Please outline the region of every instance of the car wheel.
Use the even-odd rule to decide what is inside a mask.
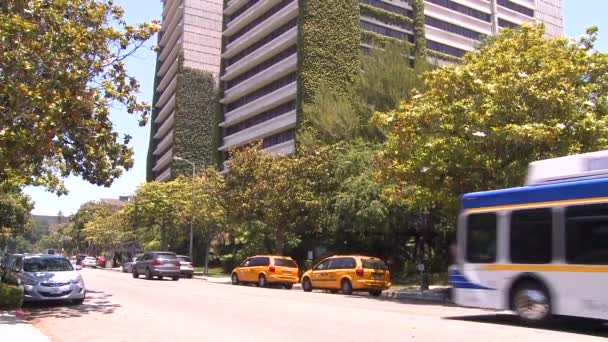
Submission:
[[[85,298],[80,298],[82,299],[75,299],[70,302],[74,305],[80,305],[84,303]]]
[[[151,280],[153,279],[153,276],[151,271],[148,267],[148,269],[146,269],[146,279]]]
[[[374,297],[379,297],[382,293],[382,291],[380,290],[371,290],[373,291],[369,291],[370,295]]]
[[[338,290],[332,289],[328,291],[332,294],[336,294],[340,291]]]
[[[231,276],[231,284],[234,285],[238,285],[240,284],[238,276],[236,273],[233,273]]]
[[[158,280],[163,280],[163,276],[161,275],[159,275],[157,276]]]
[[[549,294],[545,287],[538,283],[533,281],[529,281],[518,286],[514,292],[512,302],[512,307],[522,321],[527,324],[538,324],[547,321],[551,314],[551,303]]]
[[[352,286],[351,282],[347,279],[343,279],[341,283],[341,290],[344,295],[351,295],[352,293]]]
[[[313,289],[310,279],[307,277],[302,280],[302,287],[303,291],[307,292],[311,292]]]
[[[193,273],[191,273],[187,275],[188,280],[189,279],[192,279],[193,277]]]
[[[132,270],[132,274],[133,278],[139,278],[139,275],[136,268],[134,267]]]
[[[286,283],[285,285],[284,283],[284,288],[288,290],[291,290],[293,288],[293,284],[291,283]]]
[[[181,278],[178,276],[173,276],[172,279],[173,281],[177,281]]]
[[[267,281],[265,275],[261,274],[258,279],[258,287],[263,288],[267,286]]]

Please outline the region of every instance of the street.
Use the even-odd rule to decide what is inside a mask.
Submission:
[[[251,286],[236,286],[211,283],[196,279],[183,279],[179,281],[134,279],[128,274],[104,270],[85,269],[81,271],[87,287],[87,300],[80,306],[38,304],[25,306],[26,318],[53,341],[258,341],[384,341],[388,340],[439,341],[574,341],[604,340],[608,335],[608,326],[595,322],[575,320],[560,321],[543,328],[529,328],[518,325],[511,315],[479,310],[437,305],[411,304],[373,299],[367,296],[346,296],[321,292],[305,293],[301,290],[263,289]]]

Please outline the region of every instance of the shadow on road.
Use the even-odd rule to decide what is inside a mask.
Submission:
[[[604,321],[578,318],[564,317],[557,317],[545,324],[532,327],[538,329],[557,331],[599,337],[608,337],[608,323]],[[442,319],[464,321],[507,326],[530,327],[520,322],[516,315],[504,314],[492,314],[490,315],[460,316],[454,317],[445,317]]]
[[[121,305],[112,303],[109,299],[113,295],[100,291],[94,291],[88,290],[86,296],[85,302],[80,305],[73,305],[68,302],[51,302],[29,303],[24,304],[24,311],[28,320],[33,320],[43,318],[64,318],[81,317],[92,313],[111,314]]]

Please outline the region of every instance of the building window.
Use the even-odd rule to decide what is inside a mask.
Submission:
[[[375,32],[379,34],[387,36],[401,40],[406,40],[413,43],[413,36],[403,32],[382,26],[363,21],[361,21],[360,24],[361,29],[370,31]]]
[[[428,40],[427,41],[427,48],[434,51],[454,56],[460,58],[462,58],[467,52],[467,51],[454,47],[439,43],[434,41]]]
[[[270,17],[286,6],[296,0],[283,0],[269,9],[263,14],[242,28],[234,34],[226,39],[227,43],[228,44],[232,43],[257,26],[268,19]]]
[[[426,0],[426,1],[452,10],[472,17],[486,22],[491,22],[491,15],[488,13],[473,9],[450,0]]]
[[[410,18],[413,17],[412,11],[408,9],[394,5],[378,0],[361,0],[360,3],[361,3],[373,6],[391,12],[405,16]],[[405,2],[405,3],[409,5],[409,1]]]
[[[568,207],[565,212],[566,246],[566,262],[574,264],[608,265],[608,204],[594,204]]]
[[[232,88],[237,85],[246,80],[260,73],[274,65],[292,56],[297,53],[297,46],[293,45],[295,46],[290,47],[276,55],[257,65],[251,69],[244,73],[229,81],[225,82],[226,90]]]
[[[241,59],[257,50],[268,43],[280,36],[284,33],[297,26],[297,18],[295,18],[278,28],[261,39],[248,47],[234,56],[226,60],[226,67],[227,67],[237,62]]]
[[[291,130],[286,131],[264,138],[262,145],[262,148],[267,148],[271,146],[277,145],[285,142],[293,140],[295,136],[295,130],[293,129],[289,129]]]
[[[528,264],[537,264],[550,263],[552,259],[552,230],[553,226],[552,221],[552,211],[547,208],[540,209],[518,210],[512,212],[511,216],[510,247],[511,263]]]
[[[251,118],[226,128],[224,131],[226,136],[234,134],[249,128],[287,113],[296,109],[296,101],[294,100],[278,106],[263,112]]]
[[[508,0],[497,0],[498,5],[526,15],[530,17],[534,17],[534,10],[524,6],[512,2]]]
[[[499,27],[504,27],[514,29],[516,29],[520,27],[520,25],[519,25],[503,19],[502,18],[498,18],[498,23]]]
[[[483,213],[479,214],[472,214],[467,217],[466,242],[466,258],[469,263],[492,263],[496,261],[497,253],[497,217],[495,213]]]
[[[226,106],[228,112],[232,111],[254,101],[275,91],[285,86],[295,82],[297,78],[296,73],[291,73],[253,92],[246,95],[231,103]]]
[[[425,24],[438,28],[442,30],[454,33],[471,39],[480,40],[486,37],[486,35],[482,33],[472,30],[450,23],[431,17],[425,15]]]

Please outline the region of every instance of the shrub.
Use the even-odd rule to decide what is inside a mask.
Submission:
[[[23,290],[21,287],[5,285],[0,283],[0,309],[16,309],[21,307],[23,300]]]

